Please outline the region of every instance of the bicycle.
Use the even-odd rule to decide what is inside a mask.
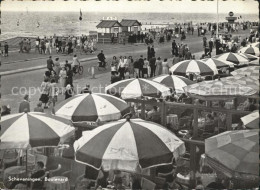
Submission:
[[[80,65],[75,67],[73,69],[74,75],[78,74],[77,73],[80,75],[84,74],[83,73],[83,69],[84,71],[83,66]]]
[[[103,70],[107,70],[106,65],[107,67],[107,62],[104,62],[98,61],[98,69],[99,71],[102,70],[101,67],[102,68],[104,69]]]

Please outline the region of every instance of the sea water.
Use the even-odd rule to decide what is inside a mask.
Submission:
[[[58,35],[71,36],[73,35],[78,36],[81,34],[87,34],[91,31],[95,31],[98,29],[96,27],[100,21],[104,17],[117,17],[119,22],[123,19],[135,19],[144,24],[169,24],[189,22],[198,23],[212,22],[216,22],[217,18],[217,14],[199,13],[107,13],[103,12],[95,13],[87,13],[83,12],[83,18],[81,22],[79,20],[79,13],[75,12],[1,12],[1,31],[0,40],[3,40],[15,37],[24,36],[22,37],[53,36],[54,34]],[[254,14],[239,14],[238,16],[242,16],[242,19],[238,20],[239,22],[246,21],[258,21],[258,15]],[[225,22],[226,14],[219,14],[219,22]]]

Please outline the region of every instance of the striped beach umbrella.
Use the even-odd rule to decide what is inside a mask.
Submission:
[[[258,80],[255,78],[249,76],[245,76],[235,75],[236,76],[224,77],[219,80],[223,81],[227,81],[239,84],[241,85],[250,87],[258,91],[259,91],[259,80]]]
[[[170,68],[170,71],[172,74],[184,76],[189,74],[191,73],[195,73],[195,74],[204,76],[207,75],[213,75],[218,74],[218,72],[216,68],[212,68],[205,63],[204,61],[200,60],[184,60],[186,61],[182,61],[174,65]]]
[[[249,46],[241,48],[239,51],[242,51],[240,52],[248,54],[252,55],[259,56],[259,47],[255,47],[251,45],[249,45]]]
[[[90,121],[95,122],[98,120],[101,121],[108,121],[120,119],[123,115],[129,112],[129,107],[125,101],[116,97],[106,94],[97,93],[93,94],[85,93],[87,94],[83,94],[77,95],[66,100],[62,102],[55,107],[55,115],[72,120],[74,122]]]
[[[259,42],[257,42],[247,45],[250,47],[251,44],[252,47],[256,47],[259,48]]]
[[[166,75],[161,75],[157,77],[156,77],[152,80],[155,81],[167,86],[167,87],[171,88],[177,92],[175,93],[183,93],[183,87],[196,83],[182,76],[174,75],[169,74],[171,75],[164,74]]]
[[[71,126],[71,122],[62,118],[42,113],[36,112],[31,112],[27,113],[21,113],[8,115],[1,118],[1,140],[0,147],[1,149],[18,148],[26,148],[44,146],[57,146],[62,143],[68,138],[74,135],[74,127]]]
[[[219,69],[219,68],[226,67],[233,67],[234,65],[235,64],[229,61],[221,60],[220,60],[213,58],[209,58],[207,59],[203,59],[203,61],[205,61],[209,67],[210,66],[211,68],[215,68],[215,67]]]
[[[251,129],[259,129],[259,111],[257,111],[259,110],[255,111],[241,118],[241,120],[246,128]]]
[[[252,77],[258,80],[259,78],[259,72],[260,66],[248,66],[250,67],[246,67],[238,69],[230,73],[234,76],[238,75],[242,76],[246,76],[244,75]]]
[[[258,59],[259,61],[259,57],[258,57],[254,55],[244,53],[240,52],[238,53],[239,55],[244,57],[250,61],[249,63],[250,65],[250,62]]]
[[[208,165],[209,164],[215,169],[224,173],[229,177],[233,177],[238,176],[245,174],[253,175],[258,176],[259,174],[259,130],[245,130],[231,131],[227,131],[218,135],[211,137],[205,140],[205,152]]]
[[[185,146],[183,141],[182,141],[171,132],[161,125],[139,119],[122,119],[122,120],[111,122],[93,130],[84,132],[82,137],[74,143],[75,157],[76,161],[93,167],[97,169],[103,168],[105,170],[119,170],[136,171],[137,168],[146,168],[172,163],[173,158],[177,158],[185,153]]]
[[[164,97],[170,95],[171,95],[170,90],[169,88],[157,82],[145,79],[139,78],[131,78],[133,79],[128,79],[120,81],[117,82],[109,85],[105,88],[105,92],[112,95],[123,98],[124,99],[135,98],[139,98],[144,96],[161,98],[159,97]]]
[[[212,57],[215,58],[219,60],[223,60],[232,62],[237,65],[248,65],[249,61],[248,59],[242,56],[237,53],[233,53],[230,52],[226,53],[225,53]]]
[[[184,87],[185,92],[186,92],[192,97],[202,98],[217,99],[228,98],[228,97],[232,98],[235,96],[251,96],[256,94],[257,92],[256,90],[251,88],[252,87],[244,86],[234,82],[226,81],[214,80],[216,81],[205,81],[197,83]]]

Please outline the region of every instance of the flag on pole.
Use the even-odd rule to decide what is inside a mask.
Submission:
[[[80,15],[79,19],[81,22],[82,18],[82,13],[80,8]]]

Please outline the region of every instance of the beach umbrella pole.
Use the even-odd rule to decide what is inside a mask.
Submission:
[[[28,163],[27,165],[28,157],[28,150],[26,148],[26,176],[28,172],[28,165],[27,167]]]

